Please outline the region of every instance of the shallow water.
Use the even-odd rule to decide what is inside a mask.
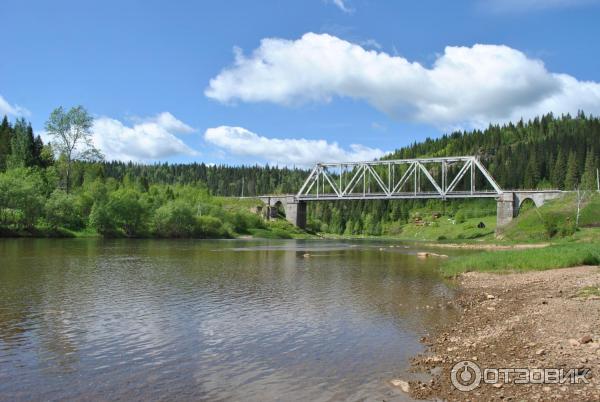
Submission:
[[[17,239],[0,241],[0,400],[246,400],[401,400],[406,397],[386,384],[389,379],[406,375],[409,357],[423,350],[417,339],[438,324],[453,318],[454,311],[445,307],[453,292],[436,273],[435,260],[417,260],[414,248],[388,247],[396,243],[276,240],[171,241],[167,240]]]

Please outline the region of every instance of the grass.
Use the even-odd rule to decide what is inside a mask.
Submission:
[[[577,292],[576,296],[586,298],[592,296],[600,296],[600,285],[596,286],[590,286],[582,288]]]
[[[395,237],[408,240],[445,241],[482,239],[487,238],[492,239],[493,237],[496,224],[496,215],[467,219],[462,223],[456,223],[449,217],[443,216],[431,222],[424,226],[418,226],[413,223],[409,223],[403,226],[400,234]],[[485,223],[485,228],[478,228],[477,225],[481,222]]]
[[[517,271],[534,271],[585,265],[600,265],[600,243],[563,243],[549,246],[545,248],[498,251],[487,251],[448,260],[441,267],[442,272],[445,276],[452,277],[464,272],[474,271],[503,273]]]

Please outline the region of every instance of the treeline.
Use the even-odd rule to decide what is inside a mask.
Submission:
[[[515,124],[491,125],[486,130],[458,131],[398,149],[383,159],[406,159],[422,157],[466,156],[477,155],[503,189],[551,189],[574,190],[578,188],[590,190],[597,188],[596,178],[600,157],[600,119],[580,112],[575,117],[564,115],[558,118],[550,114],[525,122],[521,120]],[[476,217],[495,214],[495,204],[494,200],[462,201],[455,200],[444,203],[439,201],[363,201],[323,202],[308,208],[310,221],[314,228],[341,234],[377,234],[398,232],[402,224],[409,222],[412,216],[426,211],[443,213],[451,216],[460,211],[461,217]]]
[[[117,164],[100,162],[85,162],[83,155],[98,154],[89,141],[90,117],[83,108],[75,108],[68,112],[57,109],[54,127],[62,131],[59,140],[64,138],[65,143],[44,144],[39,136],[34,137],[32,127],[20,118],[13,125],[4,117],[0,130],[0,236],[73,236],[87,231],[109,237],[174,237],[225,238],[258,231],[277,237],[285,237],[285,226],[269,225],[259,216],[250,212],[251,202],[232,204],[212,196],[205,182],[192,177],[185,180],[168,180],[163,176],[146,178],[131,166],[120,176]],[[84,152],[65,155],[54,151],[62,148],[71,150],[78,148]],[[86,125],[76,127],[71,125],[86,120]]]
[[[0,227],[32,230],[35,226],[80,230],[88,228],[107,235],[212,236],[232,235],[262,224],[240,209],[241,216],[234,216],[215,200],[214,196],[251,196],[274,193],[296,193],[309,173],[304,169],[267,166],[243,166],[235,167],[200,163],[184,164],[163,163],[150,165],[97,160],[93,162],[69,158],[34,135],[29,123],[19,118],[12,124],[4,117],[0,129]],[[566,115],[557,118],[550,114],[529,121],[489,126],[486,130],[460,131],[398,149],[386,158],[401,158],[478,155],[502,188],[510,189],[578,188],[595,189],[600,147],[600,119],[581,113],[574,117]],[[351,234],[369,234],[396,233],[416,214],[434,212],[451,216],[476,217],[494,214],[494,200],[445,202],[432,201],[353,201],[312,203],[309,207],[309,226],[316,231]],[[160,219],[187,222],[182,230],[163,229]],[[198,223],[199,216],[210,216],[220,220],[213,225],[219,229],[207,229],[206,222]]]

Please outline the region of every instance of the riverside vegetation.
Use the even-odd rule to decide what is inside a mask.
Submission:
[[[210,166],[203,164],[143,164],[104,161],[91,142],[92,119],[81,106],[68,111],[58,108],[49,117],[46,130],[54,140],[46,145],[25,120],[17,119],[13,124],[5,117],[0,125],[0,234],[9,236],[200,237],[223,238],[247,235],[266,237],[296,237],[310,235],[280,220],[268,222],[249,210],[260,204],[260,200],[235,198],[243,193],[250,196],[273,193],[291,193],[298,189],[308,173],[304,169],[266,166]],[[478,155],[503,188],[551,188],[593,190],[600,146],[600,119],[580,113],[574,117],[546,115],[528,122],[521,121],[469,132],[457,132],[402,148],[390,154],[387,158],[407,158],[423,156]],[[456,241],[492,240],[495,226],[495,202],[491,200],[456,201],[424,200],[388,201],[367,201],[319,202],[309,206],[308,233],[343,236],[386,236],[415,240]],[[564,205],[565,211],[544,208],[527,212],[505,231],[504,241],[535,241],[583,236],[578,229],[600,222],[595,215],[599,205],[597,198],[589,196],[582,203],[581,223],[577,226],[571,218],[573,200],[550,205]]]

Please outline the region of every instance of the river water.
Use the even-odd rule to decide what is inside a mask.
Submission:
[[[246,240],[192,241],[182,240],[10,239],[0,241],[0,400],[241,400],[245,401],[296,400],[405,400],[405,396],[388,385],[389,379],[406,376],[410,357],[423,350],[419,338],[457,313],[448,306],[454,291],[436,272],[437,261],[416,259],[416,248],[396,243],[357,241]]]

